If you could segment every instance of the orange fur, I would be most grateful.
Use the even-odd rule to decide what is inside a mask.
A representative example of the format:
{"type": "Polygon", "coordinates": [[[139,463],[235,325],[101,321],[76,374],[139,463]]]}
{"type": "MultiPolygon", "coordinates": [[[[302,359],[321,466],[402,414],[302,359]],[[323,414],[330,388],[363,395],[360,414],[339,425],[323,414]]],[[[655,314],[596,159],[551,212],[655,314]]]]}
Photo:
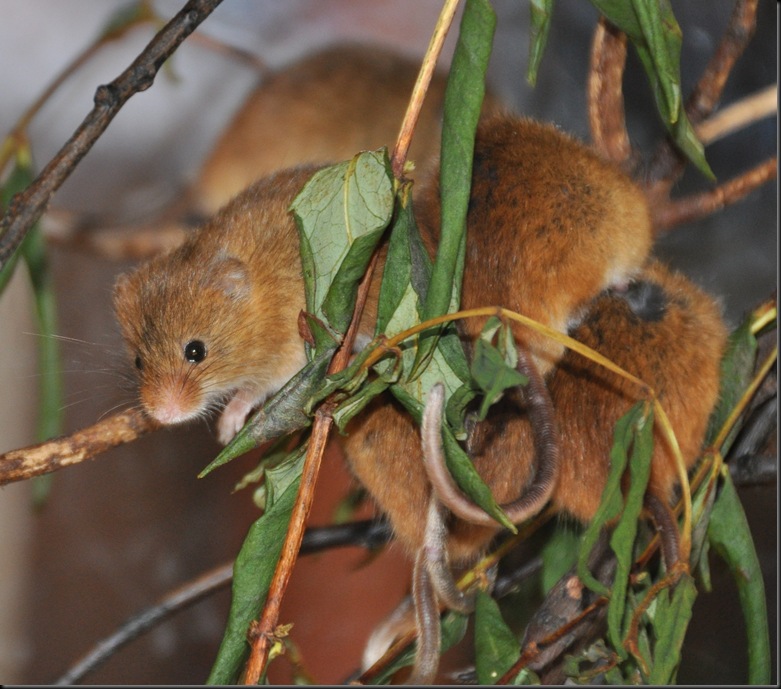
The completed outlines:
{"type": "MultiPolygon", "coordinates": [[[[461,308],[501,305],[564,332],[589,300],[608,286],[626,282],[644,263],[651,245],[651,229],[648,208],[642,191],[616,167],[602,160],[585,145],[551,125],[527,119],[497,115],[483,120],[476,137],[471,196],[467,221],[468,238],[461,308]]],[[[438,180],[435,175],[423,189],[416,206],[423,232],[437,237],[439,224],[438,180]]],[[[516,338],[530,348],[542,373],[548,371],[563,353],[561,346],[517,326],[516,338]]],[[[472,320],[463,327],[470,339],[478,335],[481,324],[472,320]]]]}
{"type": "MultiPolygon", "coordinates": [[[[622,293],[604,293],[591,303],[581,324],[572,335],[654,387],[674,429],[687,467],[697,459],[710,413],[717,399],[721,358],[727,335],[715,302],[685,278],[653,262],[638,277],[639,281],[658,284],[665,298],[665,312],[659,321],[646,321],[635,314],[622,293]]],[[[560,432],[561,460],[559,479],[552,501],[557,509],[587,523],[598,507],[610,467],[609,456],[615,423],[643,394],[637,387],[569,349],[551,377],[549,386],[560,432]]],[[[376,402],[367,420],[355,420],[345,444],[351,466],[393,525],[399,541],[412,552],[421,546],[430,492],[423,470],[419,436],[412,422],[391,403],[376,402]]],[[[491,409],[488,420],[473,427],[466,447],[476,468],[500,504],[520,496],[530,481],[534,459],[530,425],[515,396],[511,393],[491,409]]],[[[463,563],[478,557],[499,530],[452,520],[449,547],[452,560],[463,563]]],[[[657,430],[649,490],[667,503],[678,480],[673,455],[657,430]]]]}
{"type": "MultiPolygon", "coordinates": [[[[193,201],[197,211],[207,214],[215,212],[234,195],[259,178],[284,168],[306,164],[323,164],[346,159],[362,150],[372,150],[384,145],[391,146],[397,135],[420,67],[419,62],[378,47],[355,44],[330,47],[284,67],[264,81],[252,92],[217,142],[204,164],[195,183],[193,201]]],[[[433,153],[439,142],[442,105],[446,78],[440,73],[434,73],[412,143],[410,159],[422,165],[433,153]]]]}

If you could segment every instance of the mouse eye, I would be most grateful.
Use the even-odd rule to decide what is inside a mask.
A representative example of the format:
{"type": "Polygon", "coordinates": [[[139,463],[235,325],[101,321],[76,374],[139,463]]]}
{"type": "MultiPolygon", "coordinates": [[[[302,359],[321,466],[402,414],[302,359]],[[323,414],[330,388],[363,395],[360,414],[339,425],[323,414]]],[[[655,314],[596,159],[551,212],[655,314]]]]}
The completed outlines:
{"type": "Polygon", "coordinates": [[[194,340],[185,345],[184,350],[184,355],[186,360],[191,363],[199,363],[206,357],[206,346],[202,341],[194,340]]]}
{"type": "Polygon", "coordinates": [[[143,362],[140,355],[135,356],[135,365],[138,370],[143,370],[143,362]]]}

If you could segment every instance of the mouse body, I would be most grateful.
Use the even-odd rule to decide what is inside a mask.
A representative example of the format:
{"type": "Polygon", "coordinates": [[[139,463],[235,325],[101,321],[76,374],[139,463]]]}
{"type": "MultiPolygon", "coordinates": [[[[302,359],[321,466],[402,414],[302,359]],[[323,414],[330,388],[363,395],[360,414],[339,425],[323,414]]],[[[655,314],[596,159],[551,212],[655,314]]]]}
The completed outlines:
{"type": "MultiPolygon", "coordinates": [[[[497,114],[485,117],[477,129],[467,224],[467,242],[461,302],[461,309],[500,305],[563,332],[576,323],[584,306],[604,288],[625,285],[644,263],[649,253],[652,239],[650,215],[644,193],[624,172],[598,156],[591,148],[551,124],[520,117],[497,114]]],[[[416,201],[416,212],[423,236],[438,237],[440,220],[438,173],[429,174],[416,201]]],[[[563,354],[563,347],[520,326],[513,326],[517,341],[529,349],[541,373],[546,374],[563,354]]],[[[478,336],[482,323],[476,319],[463,323],[463,332],[469,341],[478,336]]]]}
{"type": "MultiPolygon", "coordinates": [[[[623,290],[606,290],[587,306],[581,323],[573,329],[570,336],[597,351],[652,387],[668,415],[688,469],[698,458],[710,413],[718,398],[721,359],[728,336],[716,301],[682,276],[653,261],[623,290]]],[[[586,524],[594,517],[610,471],[610,452],[615,424],[644,394],[638,386],[569,349],[549,376],[549,388],[559,430],[560,454],[559,477],[550,499],[556,510],[586,524]]],[[[348,460],[361,481],[370,481],[369,492],[393,525],[397,540],[410,552],[415,552],[424,544],[422,528],[431,495],[424,468],[419,431],[397,402],[387,399],[376,400],[366,415],[353,421],[344,442],[348,460]],[[384,481],[373,481],[374,476],[384,476],[384,481]]],[[[536,459],[531,426],[518,395],[510,390],[501,401],[492,406],[485,421],[471,424],[465,447],[477,470],[500,504],[521,495],[531,483],[536,459]]],[[[501,527],[478,526],[455,518],[449,522],[449,556],[454,563],[469,564],[481,556],[501,527]]],[[[678,479],[674,456],[657,427],[648,491],[668,504],[678,479]]]]}
{"type": "MultiPolygon", "coordinates": [[[[420,67],[420,61],[379,46],[347,43],[335,45],[305,56],[272,72],[249,95],[218,139],[199,171],[190,194],[192,213],[206,217],[216,212],[236,194],[258,179],[289,167],[312,164],[324,164],[347,159],[359,151],[376,149],[383,145],[391,147],[399,131],[420,67]]],[[[433,76],[419,117],[408,158],[420,165],[434,155],[439,144],[446,75],[438,71],[433,76]]],[[[489,93],[487,106],[494,101],[489,93]]]]}
{"type": "MultiPolygon", "coordinates": [[[[688,280],[652,261],[626,288],[603,291],[585,309],[580,323],[569,334],[653,387],[670,421],[688,470],[699,457],[709,416],[718,398],[721,359],[728,338],[717,303],[688,280]]],[[[414,581],[420,589],[420,571],[426,572],[434,585],[432,595],[446,606],[468,613],[469,596],[453,591],[454,579],[442,574],[442,566],[461,568],[472,564],[486,552],[501,526],[477,524],[445,512],[442,529],[429,515],[439,496],[429,483],[425,463],[432,461],[421,445],[421,434],[410,419],[389,396],[375,401],[366,416],[354,421],[344,442],[347,459],[363,481],[382,478],[366,487],[393,527],[396,541],[416,559],[414,581]]],[[[616,422],[645,394],[637,385],[568,349],[548,378],[559,448],[558,476],[549,499],[555,511],[567,518],[589,523],[598,509],[611,467],[610,451],[616,422]]],[[[467,424],[466,453],[500,505],[532,491],[539,460],[534,441],[535,431],[517,390],[511,390],[491,408],[485,421],[467,424]]],[[[646,503],[658,527],[667,533],[661,544],[667,566],[679,557],[676,525],[669,518],[671,501],[679,477],[675,456],[656,425],[646,503]]],[[[413,677],[419,683],[432,683],[438,666],[438,618],[435,607],[422,616],[416,611],[427,599],[416,597],[413,583],[418,637],[430,640],[416,656],[413,677]]],[[[364,651],[364,668],[369,667],[382,655],[398,633],[411,623],[408,615],[393,615],[373,632],[364,651]]],[[[407,612],[404,603],[397,612],[407,612]]]]}

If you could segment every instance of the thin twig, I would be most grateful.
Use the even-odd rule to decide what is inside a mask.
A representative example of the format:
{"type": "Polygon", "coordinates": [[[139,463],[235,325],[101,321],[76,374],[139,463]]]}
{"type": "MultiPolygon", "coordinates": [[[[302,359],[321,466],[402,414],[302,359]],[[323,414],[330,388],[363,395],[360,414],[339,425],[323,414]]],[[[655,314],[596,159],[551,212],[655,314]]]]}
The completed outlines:
{"type": "Polygon", "coordinates": [[[695,221],[714,213],[736,202],[767,182],[777,177],[777,157],[773,156],[759,165],[712,189],[696,194],[692,194],[659,206],[654,216],[654,232],[661,233],[681,224],[695,221]]]}
{"type": "Polygon", "coordinates": [[[64,467],[80,463],[116,446],[130,442],[158,427],[159,424],[138,410],[131,410],[107,418],[91,426],[76,432],[71,435],[24,448],[10,451],[0,455],[0,485],[28,479],[55,471],[64,467]]]}
{"type": "Polygon", "coordinates": [[[695,128],[698,137],[704,145],[708,145],[734,132],[742,129],[766,117],[777,114],[778,108],[778,84],[772,84],[721,109],[707,119],[698,124],[695,128]]]}
{"type": "MultiPolygon", "coordinates": [[[[264,608],[260,620],[250,629],[251,648],[243,678],[244,684],[257,684],[267,664],[271,641],[277,625],[282,599],[290,579],[301,544],[306,523],[314,496],[314,488],[322,459],[333,422],[331,402],[327,399],[316,412],[302,473],[301,481],[281,554],[272,579],[264,608]]],[[[344,370],[349,360],[379,255],[376,251],[359,286],[353,318],[343,341],[329,365],[328,375],[344,370]]]]}
{"type": "Polygon", "coordinates": [[[592,43],[587,90],[588,100],[587,109],[591,136],[594,146],[606,159],[623,166],[629,161],[632,151],[625,123],[625,111],[622,84],[627,51],[627,39],[625,34],[609,23],[605,17],[600,17],[592,43]]]}
{"type": "MultiPolygon", "coordinates": [[[[177,613],[186,609],[208,596],[228,586],[233,579],[233,562],[228,562],[207,572],[169,592],[155,604],[132,616],[110,635],[97,643],[53,683],[59,685],[69,685],[79,681],[96,669],[122,648],[149,630],[157,626],[177,613]]],[[[373,550],[390,540],[391,533],[389,525],[384,521],[364,520],[346,524],[306,529],[301,547],[301,554],[311,554],[345,546],[361,547],[373,550]]]]}
{"type": "Polygon", "coordinates": [[[23,191],[15,195],[0,223],[0,269],[6,264],[22,241],[29,229],[44,211],[54,193],[71,173],[80,160],[85,156],[125,103],[131,96],[150,87],[163,63],[194,30],[220,4],[221,0],[189,0],[185,6],[152,40],[144,50],[122,74],[109,84],[99,86],[94,97],[95,106],[72,136],[29,186],[23,191]]]}
{"type": "Polygon", "coordinates": [[[401,180],[403,176],[404,166],[421,109],[438,59],[460,0],[446,0],[439,16],[412,93],[391,158],[391,168],[395,178],[401,180]]]}

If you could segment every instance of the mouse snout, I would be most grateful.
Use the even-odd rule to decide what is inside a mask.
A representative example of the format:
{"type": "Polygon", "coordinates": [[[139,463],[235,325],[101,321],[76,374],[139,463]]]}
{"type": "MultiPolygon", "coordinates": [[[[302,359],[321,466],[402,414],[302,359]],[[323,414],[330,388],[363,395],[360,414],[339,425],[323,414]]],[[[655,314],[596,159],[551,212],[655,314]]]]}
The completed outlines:
{"type": "Polygon", "coordinates": [[[203,396],[199,386],[190,380],[184,380],[171,376],[165,380],[153,382],[145,381],[141,384],[140,394],[141,402],[147,414],[162,424],[167,425],[178,424],[197,417],[204,411],[203,396]]]}

